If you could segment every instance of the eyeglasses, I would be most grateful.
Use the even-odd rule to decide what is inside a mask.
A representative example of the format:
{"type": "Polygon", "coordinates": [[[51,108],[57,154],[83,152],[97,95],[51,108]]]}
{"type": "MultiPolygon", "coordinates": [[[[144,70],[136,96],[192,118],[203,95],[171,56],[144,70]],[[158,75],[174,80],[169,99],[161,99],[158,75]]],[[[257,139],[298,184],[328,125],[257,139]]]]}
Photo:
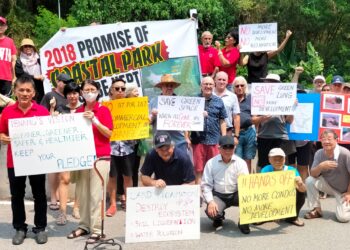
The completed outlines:
{"type": "Polygon", "coordinates": [[[124,92],[126,89],[126,87],[114,87],[115,91],[120,91],[124,92]]]}
{"type": "Polygon", "coordinates": [[[99,92],[95,89],[88,89],[81,91],[85,94],[91,93],[95,93],[99,92]]]}
{"type": "Polygon", "coordinates": [[[32,46],[30,45],[24,45],[23,48],[32,48],[32,46]]]}
{"type": "Polygon", "coordinates": [[[225,150],[230,150],[234,149],[234,145],[224,145],[220,147],[225,150]]]}
{"type": "Polygon", "coordinates": [[[242,88],[246,86],[244,85],[235,85],[235,88],[240,88],[241,87],[242,88]]]}
{"type": "Polygon", "coordinates": [[[232,38],[233,37],[229,35],[225,37],[227,38],[228,39],[232,38]]]}

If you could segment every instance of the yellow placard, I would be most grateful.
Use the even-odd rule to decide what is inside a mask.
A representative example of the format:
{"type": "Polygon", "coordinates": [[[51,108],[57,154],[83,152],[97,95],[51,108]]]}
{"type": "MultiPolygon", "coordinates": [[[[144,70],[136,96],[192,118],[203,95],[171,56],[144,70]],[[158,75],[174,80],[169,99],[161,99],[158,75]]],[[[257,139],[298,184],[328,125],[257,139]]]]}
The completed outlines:
{"type": "Polygon", "coordinates": [[[238,181],[240,219],[240,223],[244,224],[267,221],[291,217],[296,216],[296,199],[295,176],[295,172],[290,170],[291,171],[279,171],[268,173],[264,173],[239,176],[238,181]]]}
{"type": "Polygon", "coordinates": [[[135,98],[126,98],[105,102],[101,103],[105,106],[110,110],[112,115],[113,121],[113,131],[110,141],[125,140],[140,139],[149,137],[149,128],[148,105],[148,97],[137,97],[135,98]]]}
{"type": "Polygon", "coordinates": [[[346,123],[350,123],[350,115],[343,115],[342,118],[343,116],[343,121],[341,122],[346,123]]]}

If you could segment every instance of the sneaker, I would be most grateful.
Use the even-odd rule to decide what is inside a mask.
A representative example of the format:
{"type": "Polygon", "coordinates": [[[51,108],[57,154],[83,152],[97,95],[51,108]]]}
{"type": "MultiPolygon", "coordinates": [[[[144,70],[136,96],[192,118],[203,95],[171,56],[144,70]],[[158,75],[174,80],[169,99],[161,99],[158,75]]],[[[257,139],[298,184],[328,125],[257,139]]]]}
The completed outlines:
{"type": "Polygon", "coordinates": [[[216,228],[221,227],[223,224],[223,220],[221,219],[216,219],[218,220],[214,220],[213,223],[213,227],[216,228]]]}
{"type": "Polygon", "coordinates": [[[239,223],[238,222],[238,227],[240,231],[244,234],[250,234],[250,231],[249,224],[246,224],[242,225],[239,223]]]}
{"type": "Polygon", "coordinates": [[[38,231],[40,232],[36,233],[35,238],[35,240],[37,244],[43,244],[47,243],[48,239],[48,237],[47,232],[43,231],[38,231]]]}
{"type": "Polygon", "coordinates": [[[117,210],[117,209],[116,205],[111,205],[113,206],[110,206],[106,212],[106,216],[109,217],[110,217],[114,216],[117,210]]]}
{"type": "Polygon", "coordinates": [[[26,238],[26,233],[25,231],[17,230],[16,233],[12,239],[12,244],[15,245],[19,245],[23,243],[25,238],[26,238]]]}

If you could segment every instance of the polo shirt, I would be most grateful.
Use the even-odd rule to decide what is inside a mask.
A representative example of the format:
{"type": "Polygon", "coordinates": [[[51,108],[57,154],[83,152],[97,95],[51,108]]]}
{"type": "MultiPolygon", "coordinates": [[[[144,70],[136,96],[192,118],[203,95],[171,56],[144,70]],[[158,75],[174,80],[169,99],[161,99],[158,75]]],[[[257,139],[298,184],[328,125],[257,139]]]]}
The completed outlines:
{"type": "Polygon", "coordinates": [[[236,95],[230,91],[226,89],[225,89],[224,93],[220,96],[218,96],[215,92],[215,90],[213,93],[214,95],[219,97],[223,100],[225,107],[227,115],[226,121],[227,125],[227,128],[233,128],[233,116],[239,114],[240,114],[240,108],[238,100],[236,95]]]}
{"type": "Polygon", "coordinates": [[[232,85],[233,82],[236,76],[236,70],[238,62],[240,57],[240,53],[238,49],[235,47],[228,49],[224,48],[221,50],[223,54],[224,57],[229,61],[230,65],[227,67],[222,66],[218,57],[216,61],[216,66],[220,67],[219,68],[219,71],[223,71],[227,73],[228,77],[228,85],[232,85]]]}
{"type": "Polygon", "coordinates": [[[11,81],[12,79],[12,56],[16,55],[16,47],[12,39],[6,36],[2,39],[0,39],[0,80],[11,81]]]}
{"type": "MultiPolygon", "coordinates": [[[[285,165],[283,168],[283,171],[291,170],[294,171],[296,177],[300,176],[299,172],[298,171],[295,167],[285,165]]],[[[272,165],[266,165],[266,166],[262,168],[261,173],[266,173],[273,172],[275,171],[272,165]]]]}
{"type": "Polygon", "coordinates": [[[193,165],[189,157],[186,152],[179,149],[175,146],[173,155],[168,162],[165,162],[158,154],[154,148],[146,155],[144,163],[140,171],[142,174],[150,177],[154,174],[156,180],[161,179],[165,181],[166,185],[180,185],[191,182],[195,180],[194,171],[193,165]]]}
{"type": "MultiPolygon", "coordinates": [[[[92,124],[94,140],[95,147],[96,151],[96,157],[109,156],[111,152],[111,150],[109,138],[105,137],[104,135],[100,133],[96,126],[97,125],[92,124]]],[[[111,130],[113,129],[113,123],[111,114],[108,108],[104,106],[103,106],[99,103],[97,101],[93,109],[94,110],[92,110],[95,116],[100,122],[102,124],[111,130]]],[[[85,110],[85,105],[80,106],[76,111],[77,113],[86,111],[85,110]]]]}
{"type": "Polygon", "coordinates": [[[59,106],[64,106],[68,104],[68,102],[66,98],[62,95],[60,94],[55,90],[52,91],[47,93],[46,93],[43,98],[40,104],[45,107],[49,110],[50,110],[50,99],[51,101],[52,97],[55,97],[56,101],[56,105],[55,110],[56,111],[59,106]]]}
{"type": "Polygon", "coordinates": [[[217,51],[214,47],[211,46],[206,48],[202,45],[199,45],[198,47],[201,70],[202,74],[212,74],[214,71],[215,67],[215,63],[218,52],[217,51]]]}
{"type": "MultiPolygon", "coordinates": [[[[8,106],[3,110],[0,121],[0,133],[5,133],[3,134],[9,135],[9,127],[8,127],[10,118],[11,119],[20,118],[25,118],[41,116],[46,116],[50,115],[47,109],[33,101],[32,102],[32,106],[25,114],[18,106],[18,102],[17,102],[13,105],[8,106]]],[[[8,144],[7,157],[7,167],[9,168],[13,168],[14,166],[12,155],[12,153],[11,144],[8,144]]]]}
{"type": "Polygon", "coordinates": [[[246,129],[252,125],[251,106],[251,95],[249,94],[250,95],[246,95],[243,100],[239,102],[240,110],[240,128],[242,129],[246,129]]]}

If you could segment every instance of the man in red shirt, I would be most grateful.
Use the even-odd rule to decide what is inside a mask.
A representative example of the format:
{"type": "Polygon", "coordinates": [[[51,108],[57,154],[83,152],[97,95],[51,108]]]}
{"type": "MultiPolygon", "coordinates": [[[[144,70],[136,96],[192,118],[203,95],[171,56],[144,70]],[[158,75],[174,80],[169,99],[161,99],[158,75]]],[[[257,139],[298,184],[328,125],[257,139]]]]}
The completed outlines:
{"type": "Polygon", "coordinates": [[[212,42],[213,36],[209,31],[206,31],[202,33],[201,39],[202,45],[198,46],[200,62],[202,76],[210,76],[214,78],[216,72],[215,69],[215,61],[218,53],[216,49],[215,48],[211,46],[212,42]]]}
{"type": "Polygon", "coordinates": [[[7,96],[11,96],[11,91],[12,83],[15,79],[15,75],[14,70],[16,59],[16,48],[14,43],[12,39],[6,36],[5,33],[8,27],[6,18],[0,16],[0,93],[7,96]]]}
{"type": "MultiPolygon", "coordinates": [[[[16,79],[14,86],[14,92],[17,99],[15,104],[7,106],[3,111],[0,121],[0,142],[3,144],[8,144],[7,159],[8,176],[9,180],[11,196],[11,203],[13,218],[12,222],[13,226],[16,230],[16,233],[12,240],[13,245],[18,245],[22,244],[27,235],[28,226],[25,222],[26,218],[24,202],[26,181],[27,176],[15,176],[14,169],[14,164],[13,160],[9,134],[9,119],[24,118],[38,116],[48,116],[49,112],[44,107],[39,105],[34,101],[32,101],[35,95],[34,82],[29,76],[24,76],[16,79]]],[[[28,176],[32,190],[34,201],[34,209],[35,213],[34,220],[35,227],[31,230],[36,234],[35,239],[38,244],[43,244],[47,242],[47,234],[45,231],[47,224],[47,206],[45,186],[45,174],[28,176]]]]}
{"type": "Polygon", "coordinates": [[[219,71],[223,71],[227,73],[228,77],[228,82],[227,89],[231,91],[232,91],[232,84],[235,78],[236,74],[236,68],[239,61],[240,55],[239,49],[238,47],[239,39],[238,32],[236,31],[230,31],[226,37],[225,40],[225,47],[222,49],[220,48],[221,46],[219,41],[215,41],[215,45],[217,50],[218,50],[218,56],[216,61],[216,65],[219,69],[219,71]]]}

